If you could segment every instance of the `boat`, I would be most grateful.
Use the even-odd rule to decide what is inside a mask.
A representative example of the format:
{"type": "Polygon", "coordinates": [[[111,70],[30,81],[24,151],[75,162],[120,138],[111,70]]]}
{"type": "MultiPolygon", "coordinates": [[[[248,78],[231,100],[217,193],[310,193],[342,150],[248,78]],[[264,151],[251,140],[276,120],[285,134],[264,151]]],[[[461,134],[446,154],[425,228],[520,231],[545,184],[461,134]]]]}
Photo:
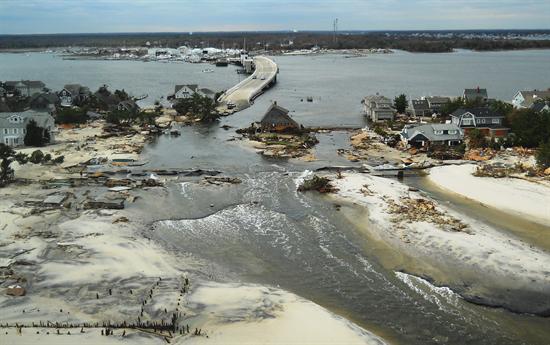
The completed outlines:
{"type": "Polygon", "coordinates": [[[217,61],[216,59],[215,65],[218,67],[227,67],[228,65],[228,61],[225,59],[218,59],[217,61]]]}
{"type": "Polygon", "coordinates": [[[211,69],[204,69],[203,68],[202,73],[212,73],[215,71],[211,69]]]}

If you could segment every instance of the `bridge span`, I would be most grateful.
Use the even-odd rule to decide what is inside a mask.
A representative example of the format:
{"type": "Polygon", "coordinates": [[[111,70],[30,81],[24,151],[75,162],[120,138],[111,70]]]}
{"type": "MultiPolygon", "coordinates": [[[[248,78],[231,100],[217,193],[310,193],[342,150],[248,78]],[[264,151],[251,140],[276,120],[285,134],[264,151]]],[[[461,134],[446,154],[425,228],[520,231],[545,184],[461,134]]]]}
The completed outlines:
{"type": "Polygon", "coordinates": [[[254,60],[255,69],[252,75],[226,91],[223,95],[218,98],[219,105],[218,110],[221,112],[229,112],[231,113],[239,111],[249,107],[252,101],[275,83],[278,71],[278,65],[272,60],[263,56],[256,56],[254,60]],[[228,104],[234,104],[234,108],[229,110],[228,104]]]}

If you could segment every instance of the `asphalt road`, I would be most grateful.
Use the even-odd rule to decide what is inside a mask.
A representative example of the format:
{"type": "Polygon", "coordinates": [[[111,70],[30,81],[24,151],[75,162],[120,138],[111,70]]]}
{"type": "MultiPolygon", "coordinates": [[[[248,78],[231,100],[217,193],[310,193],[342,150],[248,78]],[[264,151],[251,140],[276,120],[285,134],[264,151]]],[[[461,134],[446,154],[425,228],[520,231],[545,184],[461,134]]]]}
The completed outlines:
{"type": "Polygon", "coordinates": [[[271,59],[262,56],[254,57],[255,66],[256,68],[253,74],[239,84],[237,88],[231,89],[222,96],[221,100],[220,111],[227,111],[227,104],[232,102],[236,106],[233,110],[233,112],[241,110],[248,107],[252,98],[259,92],[276,76],[278,67],[271,59]]]}

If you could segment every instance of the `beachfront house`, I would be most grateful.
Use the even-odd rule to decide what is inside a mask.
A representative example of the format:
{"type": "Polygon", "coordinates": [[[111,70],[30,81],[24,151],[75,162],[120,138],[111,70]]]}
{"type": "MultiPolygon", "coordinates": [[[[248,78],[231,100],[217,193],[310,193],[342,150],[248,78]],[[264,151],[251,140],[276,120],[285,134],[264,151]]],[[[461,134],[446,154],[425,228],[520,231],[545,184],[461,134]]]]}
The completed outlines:
{"type": "Polygon", "coordinates": [[[432,116],[432,112],[426,99],[418,99],[414,100],[414,99],[410,101],[410,110],[412,115],[416,117],[432,116]]]}
{"type": "Polygon", "coordinates": [[[401,140],[405,143],[406,147],[417,147],[415,148],[428,147],[434,145],[454,146],[463,143],[464,133],[456,124],[450,123],[448,124],[418,124],[406,125],[400,133],[401,140]]]}
{"type": "Polygon", "coordinates": [[[24,145],[24,140],[28,123],[32,120],[36,122],[38,126],[42,128],[49,133],[50,142],[54,142],[54,136],[56,129],[54,118],[48,112],[40,112],[32,110],[28,110],[23,112],[14,112],[0,113],[0,142],[9,146],[19,146],[24,145]]]}
{"type": "Polygon", "coordinates": [[[74,106],[78,106],[82,104],[90,98],[91,94],[90,90],[86,87],[84,87],[79,84],[67,84],[58,94],[60,101],[61,106],[66,107],[74,106]]]}
{"type": "Polygon", "coordinates": [[[514,97],[512,101],[513,106],[518,109],[525,108],[531,108],[536,101],[540,100],[544,101],[545,100],[550,100],[550,89],[544,91],[535,90],[527,91],[518,91],[514,97]]]}
{"type": "Polygon", "coordinates": [[[22,80],[20,81],[7,81],[4,83],[4,87],[7,93],[10,94],[18,93],[24,97],[30,97],[36,93],[40,93],[44,91],[45,87],[44,83],[40,81],[22,80]]]}
{"type": "Polygon", "coordinates": [[[260,122],[260,127],[262,131],[273,132],[285,132],[299,130],[301,126],[288,115],[289,111],[286,109],[280,106],[274,101],[265,114],[260,122]]]}
{"type": "Polygon", "coordinates": [[[168,96],[168,99],[173,99],[175,100],[191,98],[195,93],[199,94],[201,96],[205,96],[214,99],[216,93],[210,89],[204,88],[199,88],[197,84],[187,84],[185,85],[176,85],[174,91],[173,95],[168,96]]]}
{"type": "Polygon", "coordinates": [[[467,102],[479,102],[486,103],[488,100],[488,94],[487,89],[483,89],[479,87],[478,87],[474,89],[465,89],[463,95],[463,99],[467,102]]]}
{"type": "Polygon", "coordinates": [[[537,100],[531,105],[530,109],[534,110],[536,112],[540,113],[546,111],[550,111],[550,100],[537,100]]]}
{"type": "Polygon", "coordinates": [[[133,114],[139,113],[140,109],[140,108],[135,101],[131,100],[126,100],[118,103],[117,108],[117,110],[122,111],[129,112],[133,114]]]}
{"type": "Polygon", "coordinates": [[[46,93],[41,93],[33,95],[29,103],[31,109],[33,110],[50,112],[51,113],[55,111],[57,106],[60,102],[58,95],[56,93],[48,92],[46,93]]]}
{"type": "Polygon", "coordinates": [[[479,129],[486,137],[497,138],[505,137],[508,133],[509,129],[504,126],[504,115],[497,113],[488,107],[478,107],[476,108],[460,108],[451,114],[451,122],[463,129],[466,134],[473,129],[479,129]]]}
{"type": "Polygon", "coordinates": [[[440,114],[443,107],[451,101],[450,97],[432,96],[430,97],[426,97],[426,100],[431,111],[434,113],[440,114]]]}
{"type": "Polygon", "coordinates": [[[365,97],[362,102],[364,107],[364,111],[366,115],[371,121],[375,122],[389,120],[394,120],[395,111],[393,107],[392,101],[388,98],[377,94],[378,95],[370,95],[365,97]]]}

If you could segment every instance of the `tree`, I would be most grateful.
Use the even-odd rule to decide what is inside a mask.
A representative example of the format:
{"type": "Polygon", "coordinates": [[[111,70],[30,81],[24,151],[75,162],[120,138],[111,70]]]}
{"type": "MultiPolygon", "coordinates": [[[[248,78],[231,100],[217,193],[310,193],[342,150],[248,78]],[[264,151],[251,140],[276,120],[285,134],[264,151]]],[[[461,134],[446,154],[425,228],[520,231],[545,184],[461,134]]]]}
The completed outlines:
{"type": "Polygon", "coordinates": [[[507,124],[511,129],[515,136],[515,145],[533,148],[538,146],[542,143],[548,141],[550,137],[550,113],[548,112],[538,113],[530,109],[516,109],[509,113],[506,119],[507,124]]]}
{"type": "Polygon", "coordinates": [[[487,141],[484,134],[478,129],[477,128],[468,132],[469,146],[469,148],[473,149],[478,148],[482,148],[487,147],[487,141]]]}
{"type": "Polygon", "coordinates": [[[441,113],[444,115],[448,115],[451,114],[460,108],[465,106],[465,103],[463,98],[459,97],[443,105],[441,109],[441,113]]]}
{"type": "Polygon", "coordinates": [[[550,140],[545,143],[541,143],[539,146],[536,156],[537,164],[540,168],[545,169],[549,168],[550,166],[550,140]]]}
{"type": "Polygon", "coordinates": [[[14,171],[10,166],[15,160],[21,164],[25,164],[27,161],[27,155],[20,153],[16,153],[11,147],[4,144],[0,142],[0,187],[4,187],[12,181],[14,177],[14,171]]]}
{"type": "Polygon", "coordinates": [[[49,131],[44,128],[38,126],[35,120],[30,120],[26,127],[26,134],[24,138],[24,144],[27,146],[43,146],[50,141],[50,135],[49,131]]]}
{"type": "Polygon", "coordinates": [[[87,114],[87,108],[85,107],[83,108],[74,107],[70,108],[64,108],[57,111],[55,121],[56,119],[56,123],[65,124],[78,124],[85,123],[89,118],[87,114]]]}
{"type": "Polygon", "coordinates": [[[198,93],[194,93],[192,97],[178,100],[174,106],[174,108],[179,115],[187,115],[199,120],[202,122],[212,122],[219,118],[219,114],[216,109],[216,104],[214,100],[206,96],[202,96],[198,93]]]}
{"type": "Polygon", "coordinates": [[[407,106],[407,102],[408,104],[407,98],[405,94],[402,94],[394,98],[394,106],[398,113],[402,114],[405,113],[407,106]]]}
{"type": "Polygon", "coordinates": [[[513,112],[513,108],[512,104],[507,103],[499,100],[494,100],[496,101],[492,101],[489,105],[489,108],[492,109],[495,113],[500,114],[504,116],[507,116],[512,110],[513,112]]]}

